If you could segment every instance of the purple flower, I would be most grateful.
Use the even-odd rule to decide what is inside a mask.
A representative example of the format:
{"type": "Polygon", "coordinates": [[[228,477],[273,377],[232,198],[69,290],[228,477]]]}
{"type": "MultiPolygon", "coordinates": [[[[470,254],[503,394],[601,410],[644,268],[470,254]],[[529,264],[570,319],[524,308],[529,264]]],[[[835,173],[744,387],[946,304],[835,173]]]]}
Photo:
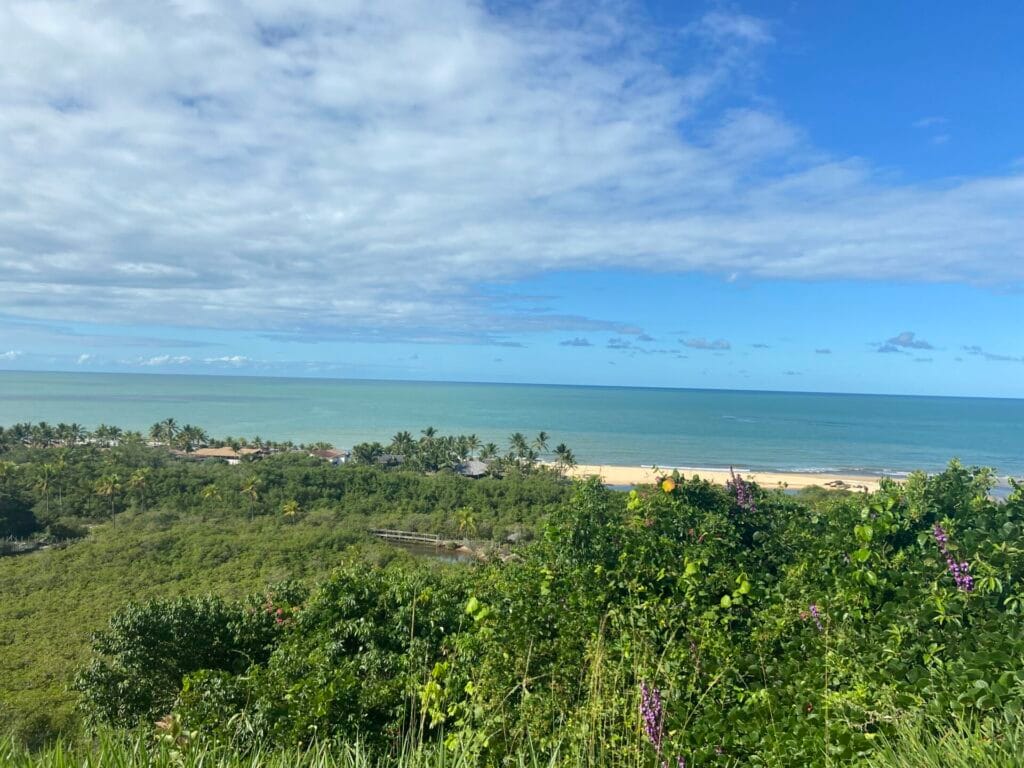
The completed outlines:
{"type": "Polygon", "coordinates": [[[820,616],[819,609],[815,603],[811,603],[809,606],[810,615],[814,620],[816,625],[819,632],[823,632],[824,628],[820,616]]]}
{"type": "Polygon", "coordinates": [[[958,589],[965,592],[972,592],[974,585],[973,578],[969,572],[969,563],[965,561],[956,561],[948,549],[949,538],[948,534],[937,522],[933,528],[933,534],[939,550],[946,560],[948,571],[953,577],[958,589]]]}
{"type": "Polygon", "coordinates": [[[663,734],[663,718],[664,714],[660,690],[655,687],[648,687],[646,682],[641,682],[641,715],[643,722],[645,734],[659,756],[661,755],[663,734]]]}
{"type": "Polygon", "coordinates": [[[735,474],[732,467],[730,467],[730,480],[726,485],[727,490],[734,494],[736,498],[737,505],[742,508],[752,512],[757,512],[756,504],[749,484],[739,475],[735,474]]]}
{"type": "MultiPolygon", "coordinates": [[[[653,747],[660,762],[661,768],[669,768],[668,762],[663,756],[664,712],[660,689],[653,686],[648,687],[647,682],[641,682],[641,714],[645,734],[653,747]]],[[[676,768],[686,768],[686,761],[684,757],[676,755],[676,768]]]]}

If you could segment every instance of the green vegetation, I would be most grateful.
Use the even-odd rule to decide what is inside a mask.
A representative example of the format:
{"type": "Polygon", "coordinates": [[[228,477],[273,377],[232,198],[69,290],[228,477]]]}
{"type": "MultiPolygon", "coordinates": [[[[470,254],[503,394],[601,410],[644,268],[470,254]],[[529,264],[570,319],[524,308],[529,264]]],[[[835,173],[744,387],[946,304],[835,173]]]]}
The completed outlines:
{"type": "MultiPolygon", "coordinates": [[[[241,752],[229,747],[207,743],[185,746],[180,734],[166,733],[157,738],[138,733],[127,735],[103,730],[88,743],[58,743],[34,752],[0,737],[0,764],[14,768],[107,768],[111,766],[134,766],[150,768],[204,768],[215,765],[224,768],[375,768],[384,764],[393,768],[468,768],[477,764],[470,753],[436,744],[382,759],[359,742],[349,744],[320,741],[308,747],[241,752]]],[[[900,723],[893,738],[885,740],[864,765],[873,768],[1024,768],[1024,727],[1018,719],[1000,728],[955,720],[946,724],[900,723]]],[[[556,749],[546,756],[528,750],[509,756],[505,764],[519,768],[549,768],[586,765],[585,755],[564,753],[556,749]]],[[[733,765],[733,761],[721,760],[721,765],[733,765]]]]}
{"type": "Polygon", "coordinates": [[[528,539],[538,523],[565,502],[569,487],[551,472],[510,472],[502,479],[470,480],[445,471],[431,475],[400,469],[331,465],[298,450],[272,454],[237,465],[183,459],[112,427],[93,431],[96,442],[82,443],[84,430],[22,428],[4,431],[0,443],[0,535],[22,538],[6,544],[8,550],[27,553],[0,558],[0,714],[0,731],[11,730],[32,743],[76,726],[75,693],[68,688],[77,669],[87,662],[90,637],[128,600],[209,594],[238,599],[288,579],[309,582],[345,562],[409,559],[400,549],[368,541],[366,531],[372,527],[401,528],[500,541],[513,532],[528,539]],[[76,442],[54,436],[76,434],[76,442]]]}
{"type": "MultiPolygon", "coordinates": [[[[66,521],[77,499],[92,498],[89,538],[70,547],[0,559],[5,594],[0,619],[16,630],[3,648],[0,682],[18,741],[41,743],[56,730],[69,738],[29,758],[13,740],[1,748],[12,765],[68,765],[98,754],[111,764],[340,765],[688,765],[1018,765],[1024,702],[1024,639],[1019,630],[1024,601],[1024,488],[1000,503],[989,499],[990,473],[953,464],[939,476],[916,475],[873,494],[765,492],[737,477],[727,488],[677,476],[625,495],[592,482],[568,486],[555,474],[507,465],[503,479],[468,480],[446,472],[429,475],[370,466],[334,467],[290,453],[233,466],[175,461],[149,448],[86,446],[62,454],[67,469],[12,489],[36,515],[48,500],[66,521]],[[539,534],[507,557],[467,566],[424,560],[366,540],[364,531],[375,524],[501,538],[513,530],[539,534]],[[74,730],[76,711],[88,733],[104,734],[95,742],[74,730]]],[[[53,448],[16,448],[19,478],[54,462],[53,448]]]]}
{"type": "Polygon", "coordinates": [[[998,725],[991,721],[968,721],[956,717],[951,721],[925,721],[901,723],[895,737],[886,740],[870,761],[871,768],[1024,768],[1024,722],[1018,718],[998,725]]]}
{"type": "Polygon", "coordinates": [[[427,526],[436,533],[455,534],[450,517],[453,502],[482,513],[481,538],[497,537],[538,518],[537,507],[561,501],[560,470],[576,463],[571,450],[560,444],[555,450],[553,468],[538,464],[539,451],[547,450],[547,434],[541,433],[530,446],[519,432],[511,436],[509,455],[497,458],[495,445],[481,445],[474,436],[444,436],[429,427],[417,442],[407,431],[397,434],[388,450],[404,450],[403,454],[387,453],[378,443],[355,446],[352,466],[335,467],[309,454],[315,449],[330,448],[325,442],[304,446],[260,440],[210,440],[203,429],[188,425],[180,428],[170,418],[153,425],[150,433],[160,445],[148,445],[140,435],[104,425],[89,433],[78,425],[20,424],[0,430],[0,538],[32,537],[56,540],[83,536],[83,524],[106,521],[125,511],[144,511],[150,507],[178,513],[233,513],[244,508],[250,519],[271,514],[297,519],[302,511],[329,506],[343,515],[374,516],[381,525],[427,526]],[[190,454],[207,445],[249,447],[237,467],[222,461],[196,461],[190,454]],[[477,456],[489,456],[486,475],[506,482],[461,483],[454,469],[477,456]]]}

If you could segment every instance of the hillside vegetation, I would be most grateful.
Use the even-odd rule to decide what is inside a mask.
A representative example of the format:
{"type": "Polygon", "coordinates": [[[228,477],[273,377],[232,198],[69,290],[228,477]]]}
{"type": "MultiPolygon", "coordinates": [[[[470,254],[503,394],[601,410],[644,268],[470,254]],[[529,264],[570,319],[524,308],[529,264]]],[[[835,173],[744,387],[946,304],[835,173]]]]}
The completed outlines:
{"type": "Polygon", "coordinates": [[[1016,765],[1024,700],[1024,637],[1019,630],[1024,597],[1024,493],[1019,487],[1002,503],[989,498],[990,473],[956,464],[937,476],[916,475],[871,495],[842,493],[797,497],[762,490],[738,477],[726,488],[678,475],[627,494],[607,490],[595,481],[568,486],[552,473],[473,481],[458,477],[330,467],[284,457],[265,459],[258,468],[166,463],[154,467],[153,496],[94,528],[81,543],[3,560],[5,626],[20,627],[3,654],[16,739],[5,746],[11,763],[57,765],[101,754],[122,764],[304,764],[720,766],[961,765],[968,751],[979,765],[1016,765]],[[537,537],[508,557],[474,565],[449,565],[366,544],[362,531],[385,519],[401,525],[531,531],[537,537]],[[16,742],[41,741],[63,725],[65,741],[29,756],[16,742]],[[252,471],[261,473],[259,496],[226,494],[252,471]],[[223,490],[219,500],[201,491],[212,484],[223,490]],[[301,511],[291,516],[280,510],[292,499],[301,511]]]}
{"type": "Polygon", "coordinates": [[[528,538],[541,520],[565,503],[570,487],[555,473],[513,467],[501,478],[465,479],[445,470],[434,474],[373,466],[332,466],[301,451],[287,451],[236,465],[182,459],[130,437],[111,448],[88,443],[0,442],[0,536],[17,536],[17,541],[0,541],[0,593],[0,732],[9,731],[32,743],[74,728],[80,719],[75,709],[77,694],[69,688],[77,668],[86,662],[91,634],[102,628],[117,608],[133,600],[203,593],[238,599],[288,579],[308,583],[346,562],[379,562],[409,558],[400,550],[370,541],[366,531],[372,527],[403,528],[500,543],[510,532],[528,538]]]}

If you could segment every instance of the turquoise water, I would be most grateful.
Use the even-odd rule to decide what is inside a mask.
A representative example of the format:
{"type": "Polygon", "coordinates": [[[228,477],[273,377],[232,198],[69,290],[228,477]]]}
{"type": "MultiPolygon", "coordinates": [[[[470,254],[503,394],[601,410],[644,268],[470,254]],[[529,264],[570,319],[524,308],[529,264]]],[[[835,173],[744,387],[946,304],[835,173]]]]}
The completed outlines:
{"type": "Polygon", "coordinates": [[[116,374],[0,372],[0,425],[21,421],[78,422],[89,428],[103,422],[144,431],[166,417],[203,426],[210,434],[310,441],[327,440],[342,448],[366,440],[386,441],[396,432],[434,426],[444,433],[471,433],[505,447],[509,433],[548,431],[552,444],[565,441],[581,463],[638,464],[874,473],[941,469],[951,458],[994,467],[1002,474],[1024,475],[1024,400],[559,386],[116,374]]]}

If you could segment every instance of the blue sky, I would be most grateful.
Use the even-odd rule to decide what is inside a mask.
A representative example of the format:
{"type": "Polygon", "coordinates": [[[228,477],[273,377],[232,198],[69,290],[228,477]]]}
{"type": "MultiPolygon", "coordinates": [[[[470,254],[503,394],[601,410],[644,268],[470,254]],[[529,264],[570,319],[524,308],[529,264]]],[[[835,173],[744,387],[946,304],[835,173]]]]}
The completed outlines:
{"type": "Polygon", "coordinates": [[[117,0],[86,4],[41,0],[0,7],[0,11],[0,368],[509,381],[1024,397],[1024,102],[1016,96],[1024,63],[1024,11],[1018,3],[746,2],[728,3],[296,2],[185,0],[152,6],[117,0]]]}

